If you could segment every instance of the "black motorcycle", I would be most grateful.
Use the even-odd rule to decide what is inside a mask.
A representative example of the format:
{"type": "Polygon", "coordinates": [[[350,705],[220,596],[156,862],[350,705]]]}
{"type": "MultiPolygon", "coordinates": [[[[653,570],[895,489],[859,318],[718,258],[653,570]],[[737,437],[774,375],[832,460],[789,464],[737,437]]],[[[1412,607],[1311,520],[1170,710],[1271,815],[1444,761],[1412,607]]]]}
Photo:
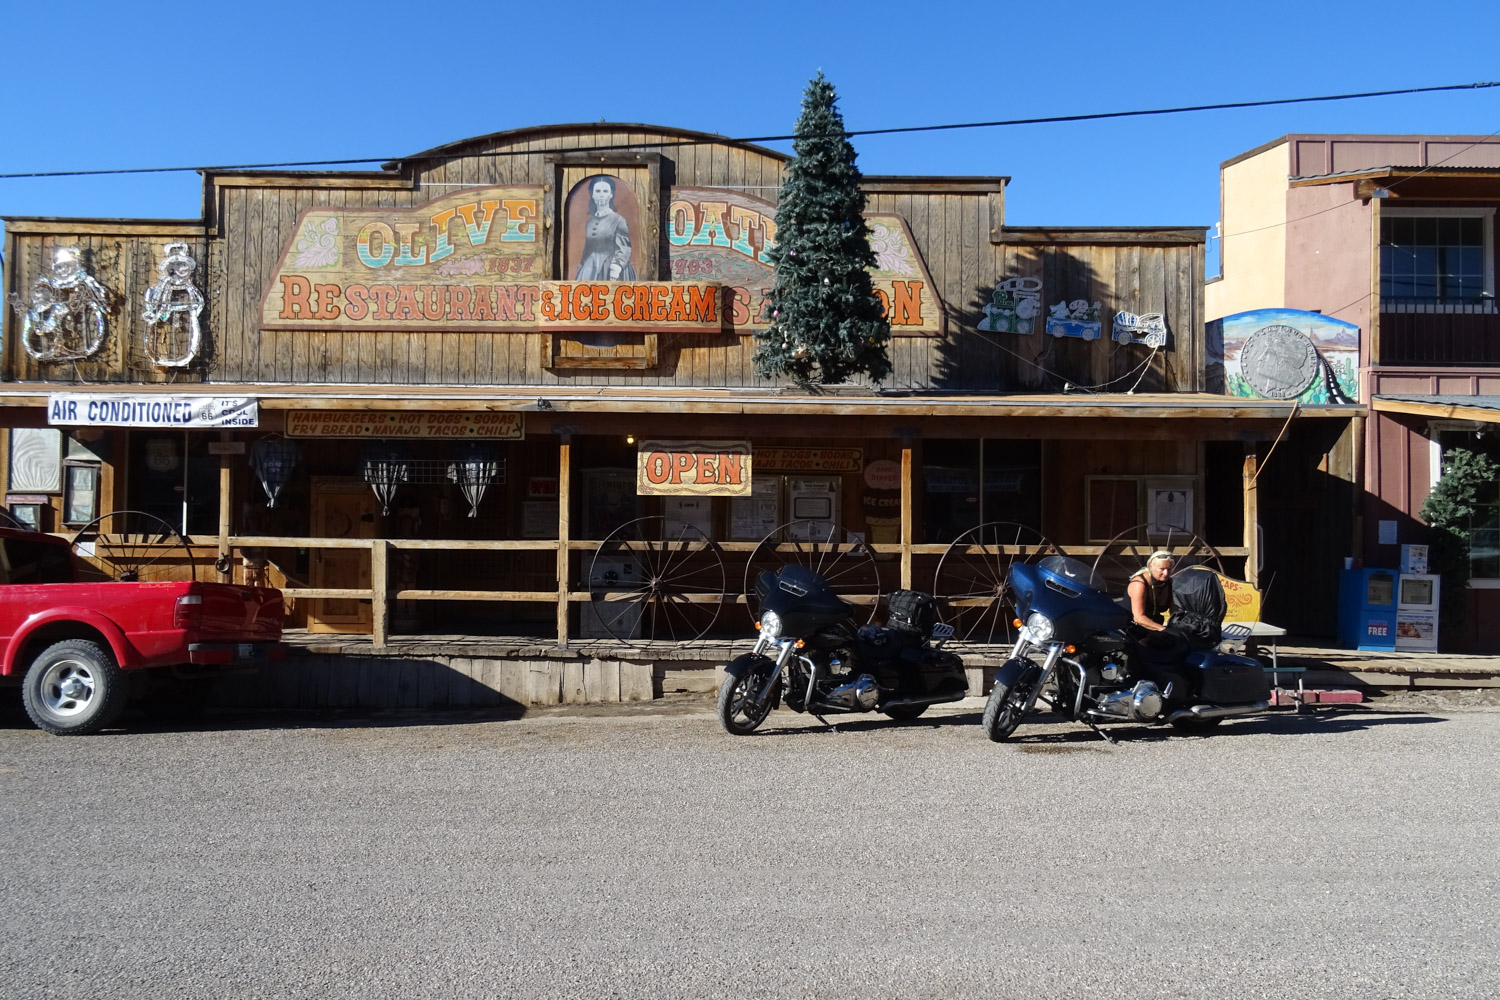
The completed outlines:
{"type": "Polygon", "coordinates": [[[1189,647],[1189,639],[1179,631],[1147,632],[1134,625],[1129,611],[1106,594],[1104,582],[1087,565],[1064,556],[1050,556],[1034,564],[1013,563],[1008,575],[1022,627],[1012,654],[997,673],[982,719],[985,733],[995,742],[1007,739],[1040,698],[1063,717],[1086,724],[1108,740],[1097,724],[1112,722],[1169,723],[1179,728],[1208,728],[1225,718],[1269,708],[1269,685],[1261,664],[1254,659],[1189,647]]]}
{"type": "Polygon", "coordinates": [[[717,703],[718,717],[729,734],[752,734],[779,703],[824,720],[822,714],[880,712],[896,720],[915,719],[932,704],[962,700],[968,689],[961,658],[940,648],[954,628],[936,621],[936,605],[931,596],[914,591],[897,591],[890,596],[887,626],[853,625],[855,607],[834,593],[825,579],[805,566],[789,565],[759,575],[755,588],[759,612],[759,635],[752,650],[729,663],[717,703]]]}

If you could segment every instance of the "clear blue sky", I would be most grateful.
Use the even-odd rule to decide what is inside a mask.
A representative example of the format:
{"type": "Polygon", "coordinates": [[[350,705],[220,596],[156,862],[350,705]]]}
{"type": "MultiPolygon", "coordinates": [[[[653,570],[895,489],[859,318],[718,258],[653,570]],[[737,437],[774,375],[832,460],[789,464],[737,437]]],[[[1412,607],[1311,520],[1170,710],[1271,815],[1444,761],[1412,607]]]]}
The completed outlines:
{"type": "MultiPolygon", "coordinates": [[[[1306,3],[898,3],[580,4],[328,2],[150,5],[0,1],[7,99],[0,116],[0,173],[400,156],[466,137],[531,125],[602,120],[668,125],[739,137],[789,133],[807,81],[820,67],[835,85],[849,129],[969,122],[1370,91],[1500,79],[1500,5],[1491,0],[1342,4],[1306,3]]],[[[1500,130],[1500,89],[1098,122],[857,138],[860,167],[868,174],[1010,175],[1007,222],[1017,225],[1212,225],[1217,216],[1219,162],[1289,132],[1491,133],[1500,130]]],[[[0,181],[0,216],[196,218],[201,180],[190,174],[0,181]]]]}

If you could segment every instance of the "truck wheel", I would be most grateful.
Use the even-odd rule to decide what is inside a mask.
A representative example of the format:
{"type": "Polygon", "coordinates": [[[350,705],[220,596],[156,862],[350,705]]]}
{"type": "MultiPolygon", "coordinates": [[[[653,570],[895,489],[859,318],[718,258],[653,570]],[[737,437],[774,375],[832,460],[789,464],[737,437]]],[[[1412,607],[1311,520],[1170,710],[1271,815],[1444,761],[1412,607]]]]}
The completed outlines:
{"type": "Polygon", "coordinates": [[[73,735],[93,733],[111,724],[124,708],[127,698],[126,679],[109,650],[90,640],[68,639],[49,646],[33,661],[26,674],[23,685],[23,701],[27,714],[38,728],[57,735],[73,735]]]}

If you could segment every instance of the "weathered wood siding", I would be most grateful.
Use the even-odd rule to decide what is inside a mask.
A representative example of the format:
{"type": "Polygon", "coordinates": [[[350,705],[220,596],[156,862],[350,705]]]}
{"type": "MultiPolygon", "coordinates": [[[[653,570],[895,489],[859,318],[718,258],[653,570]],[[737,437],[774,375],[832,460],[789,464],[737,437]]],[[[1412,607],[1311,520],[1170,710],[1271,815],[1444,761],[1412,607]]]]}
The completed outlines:
{"type": "MultiPolygon", "coordinates": [[[[580,147],[635,145],[645,154],[660,153],[662,185],[733,188],[774,203],[784,160],[767,151],[725,142],[677,145],[686,135],[670,131],[615,131],[602,126],[526,130],[443,147],[435,158],[410,161],[401,174],[255,176],[209,176],[207,237],[191,243],[199,261],[199,286],[207,295],[205,359],[183,373],[152,370],[140,356],[139,302],[166,240],[157,236],[96,234],[80,241],[19,234],[12,288],[26,289],[47,264],[53,244],[79,242],[93,250],[93,273],[122,299],[102,357],[78,366],[39,365],[10,347],[9,370],[17,379],[74,378],[97,382],[183,382],[328,384],[766,386],[753,372],[754,338],[735,334],[701,339],[662,334],[657,368],[636,372],[548,370],[542,333],[261,331],[260,301],[303,210],[318,206],[411,207],[467,186],[549,183],[539,230],[554,274],[558,274],[562,191],[554,159],[580,147]]],[[[1160,239],[1149,231],[1115,232],[1092,243],[1084,231],[1006,231],[1001,183],[947,178],[869,178],[869,209],[904,217],[947,310],[945,335],[893,337],[891,388],[919,390],[1064,391],[1065,384],[1111,391],[1194,391],[1203,388],[1203,241],[1160,239]],[[1043,281],[1043,309],[1061,300],[1100,301],[1107,335],[1115,311],[1164,312],[1171,335],[1168,349],[1156,353],[1139,346],[976,331],[997,279],[1035,276],[1043,281]]],[[[659,259],[667,257],[660,218],[652,220],[659,259]]]]}

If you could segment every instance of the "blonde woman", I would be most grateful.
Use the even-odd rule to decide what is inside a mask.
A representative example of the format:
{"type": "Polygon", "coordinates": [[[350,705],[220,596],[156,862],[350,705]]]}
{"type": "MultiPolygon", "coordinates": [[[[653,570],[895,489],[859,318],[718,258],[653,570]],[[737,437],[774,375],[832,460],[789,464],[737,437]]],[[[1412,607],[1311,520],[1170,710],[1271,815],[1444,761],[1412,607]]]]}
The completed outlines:
{"type": "Polygon", "coordinates": [[[1145,566],[1130,576],[1127,585],[1127,594],[1134,623],[1149,631],[1165,631],[1163,620],[1172,607],[1172,586],[1170,577],[1174,564],[1174,559],[1171,553],[1165,550],[1157,550],[1150,555],[1145,566]]]}

